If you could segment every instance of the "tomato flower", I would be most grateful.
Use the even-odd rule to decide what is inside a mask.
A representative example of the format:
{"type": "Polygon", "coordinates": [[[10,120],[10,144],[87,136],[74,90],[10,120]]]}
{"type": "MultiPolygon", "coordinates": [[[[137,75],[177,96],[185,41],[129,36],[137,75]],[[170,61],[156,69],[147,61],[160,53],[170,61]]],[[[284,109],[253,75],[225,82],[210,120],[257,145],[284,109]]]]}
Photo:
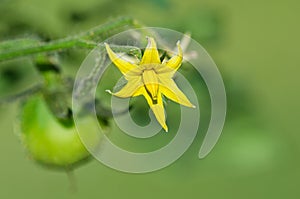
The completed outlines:
{"type": "Polygon", "coordinates": [[[105,43],[107,53],[110,59],[121,72],[127,81],[127,84],[119,91],[113,94],[110,90],[106,90],[113,95],[122,98],[134,97],[136,96],[143,95],[147,101],[157,120],[167,133],[168,129],[166,124],[162,96],[164,96],[178,103],[188,107],[195,107],[188,99],[185,95],[177,86],[173,79],[175,73],[181,65],[183,58],[182,50],[179,41],[177,42],[178,54],[166,61],[161,62],[160,59],[155,40],[151,37],[147,37],[148,41],[148,44],[141,59],[139,64],[132,63],[120,57],[113,52],[109,45],[105,43]]]}

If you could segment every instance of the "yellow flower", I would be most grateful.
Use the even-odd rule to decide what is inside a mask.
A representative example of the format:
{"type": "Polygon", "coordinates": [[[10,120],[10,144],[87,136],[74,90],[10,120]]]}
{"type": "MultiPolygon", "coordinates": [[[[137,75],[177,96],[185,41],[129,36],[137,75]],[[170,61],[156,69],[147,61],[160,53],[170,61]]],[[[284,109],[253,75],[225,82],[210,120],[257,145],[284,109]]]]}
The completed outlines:
{"type": "Polygon", "coordinates": [[[174,56],[170,59],[161,63],[155,40],[151,37],[147,37],[148,41],[148,44],[145,50],[142,58],[139,64],[131,63],[117,56],[105,42],[105,44],[108,55],[111,60],[118,68],[122,73],[128,82],[120,91],[113,93],[107,89],[107,91],[113,95],[122,98],[134,97],[136,96],[143,95],[146,99],[156,118],[159,123],[167,133],[168,129],[165,119],[165,114],[163,104],[162,95],[178,103],[188,107],[195,107],[181,91],[177,86],[173,79],[172,79],[176,71],[181,65],[183,58],[182,50],[179,42],[177,42],[178,54],[174,56]]]}

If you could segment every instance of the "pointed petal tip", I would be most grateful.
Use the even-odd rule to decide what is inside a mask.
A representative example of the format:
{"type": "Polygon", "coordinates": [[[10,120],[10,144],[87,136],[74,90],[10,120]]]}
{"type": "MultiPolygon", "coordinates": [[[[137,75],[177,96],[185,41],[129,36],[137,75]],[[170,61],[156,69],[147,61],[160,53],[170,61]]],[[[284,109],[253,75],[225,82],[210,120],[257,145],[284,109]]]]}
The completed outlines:
{"type": "Polygon", "coordinates": [[[191,32],[186,32],[185,31],[184,36],[191,37],[191,32]]]}
{"type": "Polygon", "coordinates": [[[195,109],[197,107],[195,105],[191,104],[186,104],[188,103],[182,104],[184,103],[176,102],[180,104],[181,104],[181,105],[186,107],[195,109]]]}
{"type": "Polygon", "coordinates": [[[146,39],[149,40],[153,39],[153,37],[147,36],[146,35],[146,39]]]}
{"type": "Polygon", "coordinates": [[[110,47],[109,44],[108,44],[105,42],[104,41],[104,45],[107,52],[110,57],[115,55],[114,54],[114,53],[110,47]]]}
{"type": "Polygon", "coordinates": [[[168,131],[168,127],[167,126],[163,126],[163,128],[167,134],[168,131]]]}
{"type": "Polygon", "coordinates": [[[178,56],[179,56],[183,57],[182,56],[183,51],[182,53],[181,41],[179,39],[176,44],[178,49],[178,56]]]}
{"type": "Polygon", "coordinates": [[[146,36],[147,41],[148,39],[148,43],[147,47],[154,48],[156,48],[156,43],[154,38],[149,36],[146,36]]]}
{"type": "Polygon", "coordinates": [[[126,60],[121,58],[119,54],[118,56],[110,47],[107,43],[104,43],[108,56],[113,64],[121,71],[121,73],[125,74],[129,71],[136,67],[136,65],[131,63],[126,60]]]}
{"type": "Polygon", "coordinates": [[[114,94],[108,89],[104,91],[108,93],[112,95],[114,94]]]}
{"type": "Polygon", "coordinates": [[[148,42],[144,52],[143,56],[141,60],[140,65],[145,64],[161,64],[159,53],[157,49],[157,45],[155,39],[151,37],[147,36],[146,39],[147,37],[148,42]]]}
{"type": "Polygon", "coordinates": [[[153,37],[148,37],[147,35],[146,39],[148,40],[148,46],[152,47],[156,46],[156,45],[155,41],[153,37]]]}
{"type": "Polygon", "coordinates": [[[149,46],[150,41],[150,37],[148,36],[146,36],[146,40],[147,40],[149,46]]]}
{"type": "Polygon", "coordinates": [[[176,44],[177,46],[177,54],[173,52],[170,52],[175,55],[171,57],[166,63],[166,65],[175,70],[177,70],[181,65],[183,58],[183,52],[180,44],[180,40],[178,40],[176,44]]]}
{"type": "MultiPolygon", "coordinates": [[[[190,103],[184,105],[184,106],[191,108],[196,108],[196,106],[190,103]]],[[[184,104],[180,103],[181,104],[183,105],[184,104]]]]}

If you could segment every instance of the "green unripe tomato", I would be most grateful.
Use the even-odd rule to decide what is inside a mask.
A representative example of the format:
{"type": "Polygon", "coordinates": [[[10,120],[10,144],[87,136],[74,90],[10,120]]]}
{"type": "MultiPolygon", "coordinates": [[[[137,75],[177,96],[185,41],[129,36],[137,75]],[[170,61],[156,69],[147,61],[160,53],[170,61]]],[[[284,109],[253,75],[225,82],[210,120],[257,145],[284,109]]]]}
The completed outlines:
{"type": "MultiPolygon", "coordinates": [[[[29,98],[22,107],[20,122],[20,128],[22,141],[30,155],[36,161],[45,165],[60,168],[71,168],[81,162],[85,162],[85,160],[89,159],[90,155],[81,141],[77,133],[75,125],[70,126],[66,126],[60,123],[50,111],[42,95],[37,95],[29,98]]],[[[99,137],[95,136],[96,129],[95,127],[95,123],[87,118],[83,123],[85,123],[87,131],[91,137],[91,141],[95,140],[95,144],[99,137]]]]}

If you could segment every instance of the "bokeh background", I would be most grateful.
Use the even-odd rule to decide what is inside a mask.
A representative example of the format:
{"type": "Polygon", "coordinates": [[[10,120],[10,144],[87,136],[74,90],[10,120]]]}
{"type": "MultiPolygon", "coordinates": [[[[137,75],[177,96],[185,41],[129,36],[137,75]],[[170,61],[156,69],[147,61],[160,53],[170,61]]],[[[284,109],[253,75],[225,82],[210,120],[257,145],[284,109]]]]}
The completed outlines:
{"type": "MultiPolygon", "coordinates": [[[[298,76],[300,71],[299,40],[300,30],[299,26],[300,6],[299,1],[291,0],[242,1],[234,0],[225,1],[211,0],[147,0],[143,1],[135,0],[87,0],[83,1],[65,0],[42,1],[38,0],[0,0],[0,41],[14,38],[39,37],[48,40],[65,37],[93,27],[117,16],[130,16],[149,26],[158,26],[191,33],[193,38],[203,45],[216,62],[223,76],[228,96],[228,116],[222,136],[213,151],[203,161],[196,158],[202,141],[205,124],[193,144],[179,160],[165,169],[152,173],[136,175],[123,173],[110,169],[96,161],[92,161],[76,169],[75,173],[78,185],[77,192],[70,191],[68,178],[65,173],[46,169],[36,164],[28,158],[20,141],[13,128],[19,111],[19,104],[13,103],[0,107],[0,198],[145,198],[257,198],[299,198],[300,173],[299,144],[300,137],[298,124],[300,109],[299,80],[298,76]]],[[[5,64],[0,67],[0,92],[2,97],[21,91],[40,80],[33,67],[25,59],[19,64],[5,64]]],[[[68,73],[74,73],[85,56],[73,56],[83,54],[77,51],[64,54],[62,60],[68,73]]]]}

